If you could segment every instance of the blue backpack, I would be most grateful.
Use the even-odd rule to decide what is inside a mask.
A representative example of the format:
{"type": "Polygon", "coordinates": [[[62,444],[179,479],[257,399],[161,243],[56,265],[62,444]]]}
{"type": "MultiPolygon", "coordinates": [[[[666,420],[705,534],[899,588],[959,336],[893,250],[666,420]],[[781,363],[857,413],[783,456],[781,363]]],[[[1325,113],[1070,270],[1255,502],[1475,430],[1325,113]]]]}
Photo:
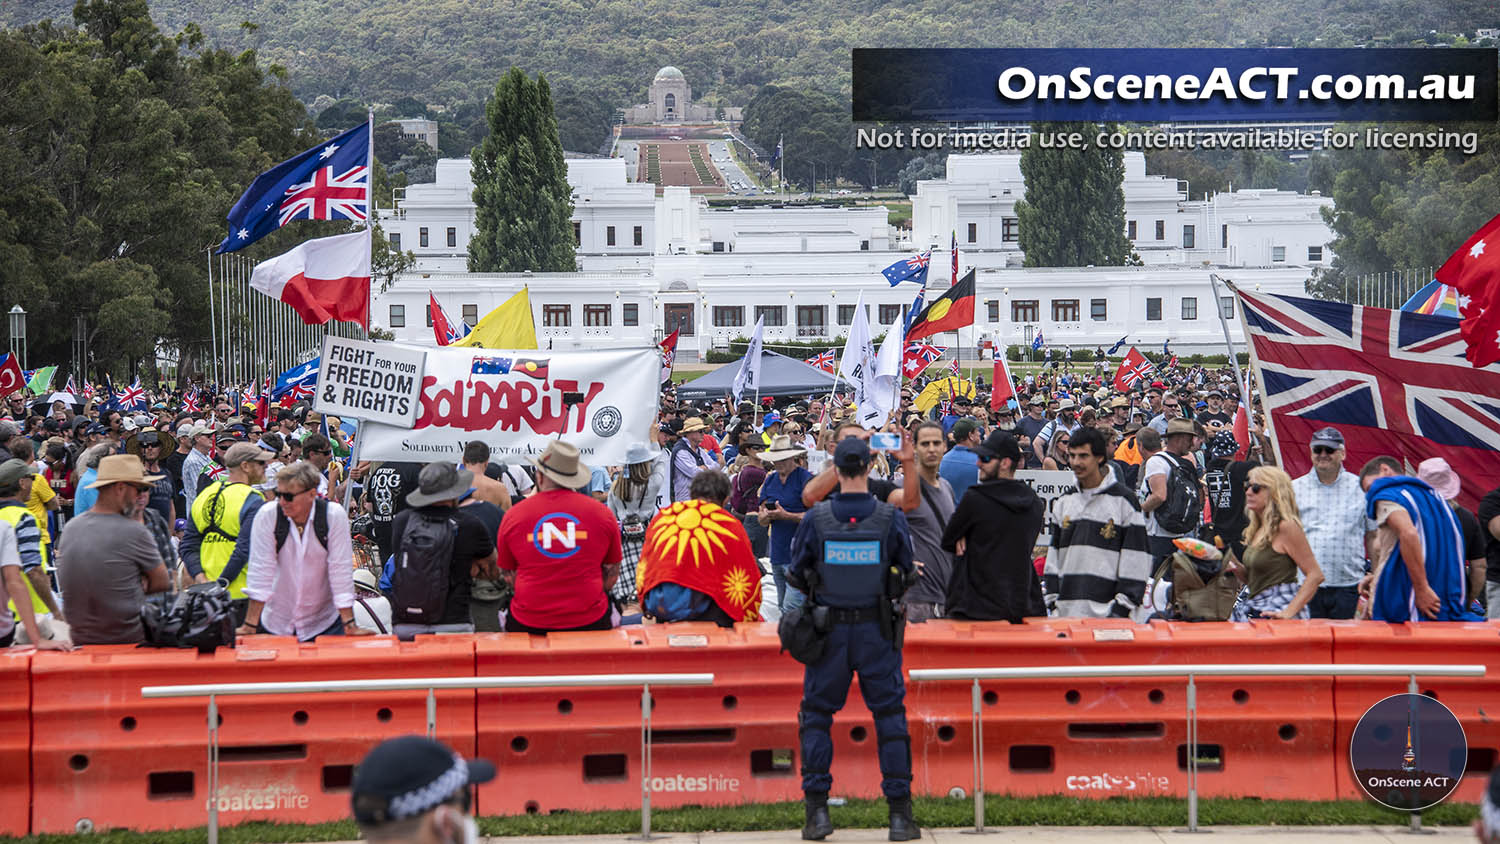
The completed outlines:
{"type": "Polygon", "coordinates": [[[644,613],[661,622],[682,621],[700,619],[715,606],[713,599],[701,592],[675,583],[667,582],[653,587],[644,597],[641,605],[644,613]]]}

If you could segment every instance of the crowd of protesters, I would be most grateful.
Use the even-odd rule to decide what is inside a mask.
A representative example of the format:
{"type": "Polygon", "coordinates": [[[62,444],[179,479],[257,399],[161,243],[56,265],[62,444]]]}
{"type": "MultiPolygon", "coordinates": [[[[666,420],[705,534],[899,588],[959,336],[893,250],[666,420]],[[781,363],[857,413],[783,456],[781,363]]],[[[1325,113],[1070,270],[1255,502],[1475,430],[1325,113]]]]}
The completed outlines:
{"type": "MultiPolygon", "coordinates": [[[[0,641],[53,649],[144,640],[140,609],[149,594],[217,582],[230,594],[237,631],[299,637],[499,631],[536,633],[605,628],[643,621],[711,620],[723,624],[776,618],[784,603],[791,542],[804,513],[838,487],[831,457],[840,440],[876,433],[855,421],[855,409],[844,395],[680,402],[668,384],[649,440],[630,445],[620,466],[591,466],[564,440],[524,463],[493,463],[486,445],[471,441],[460,463],[350,463],[353,427],[292,402],[265,415],[222,395],[200,412],[165,392],[145,411],[11,399],[0,427],[0,590],[11,611],[0,613],[0,641]],[[369,565],[356,565],[358,542],[368,546],[369,565]],[[692,575],[704,565],[723,578],[692,575]]],[[[1193,367],[1116,391],[1100,371],[1054,370],[1015,379],[1009,401],[992,408],[982,379],[951,378],[935,404],[918,405],[928,378],[909,383],[884,430],[899,435],[900,446],[876,453],[869,491],[905,511],[920,579],[905,597],[909,619],[1013,620],[1042,616],[1193,618],[1182,597],[1200,584],[1173,584],[1184,565],[1215,568],[1236,595],[1226,618],[1373,618],[1393,621],[1495,617],[1500,609],[1500,489],[1484,497],[1474,513],[1458,504],[1459,477],[1441,458],[1381,458],[1346,468],[1344,433],[1322,428],[1306,444],[1313,469],[1297,479],[1278,468],[1252,401],[1245,431],[1233,431],[1239,391],[1230,372],[1193,367]],[[1024,472],[1039,469],[1071,472],[1074,490],[1044,502],[1024,472]]]]}

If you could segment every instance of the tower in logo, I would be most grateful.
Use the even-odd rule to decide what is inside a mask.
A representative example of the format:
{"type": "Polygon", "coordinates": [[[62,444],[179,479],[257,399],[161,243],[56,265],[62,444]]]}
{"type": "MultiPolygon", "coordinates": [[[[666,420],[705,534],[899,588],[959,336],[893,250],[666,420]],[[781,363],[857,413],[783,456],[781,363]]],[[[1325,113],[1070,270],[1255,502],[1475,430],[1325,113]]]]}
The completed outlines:
{"type": "Polygon", "coordinates": [[[1411,772],[1415,770],[1416,766],[1416,757],[1412,743],[1412,716],[1410,711],[1408,711],[1408,719],[1406,731],[1406,747],[1402,758],[1401,769],[1404,772],[1411,772]]]}

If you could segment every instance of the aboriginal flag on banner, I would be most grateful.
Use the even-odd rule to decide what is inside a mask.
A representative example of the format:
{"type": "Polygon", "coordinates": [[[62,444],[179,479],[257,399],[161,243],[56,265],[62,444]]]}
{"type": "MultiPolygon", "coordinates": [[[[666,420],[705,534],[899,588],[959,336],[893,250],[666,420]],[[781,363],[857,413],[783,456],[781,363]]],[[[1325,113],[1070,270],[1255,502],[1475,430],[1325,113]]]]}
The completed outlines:
{"type": "Polygon", "coordinates": [[[549,359],[516,358],[510,369],[511,372],[525,375],[544,381],[548,378],[548,371],[549,359]]]}
{"type": "Polygon", "coordinates": [[[913,322],[906,335],[907,343],[921,338],[945,331],[954,331],[973,324],[975,317],[975,272],[971,269],[961,280],[938,298],[932,301],[913,322]]]}

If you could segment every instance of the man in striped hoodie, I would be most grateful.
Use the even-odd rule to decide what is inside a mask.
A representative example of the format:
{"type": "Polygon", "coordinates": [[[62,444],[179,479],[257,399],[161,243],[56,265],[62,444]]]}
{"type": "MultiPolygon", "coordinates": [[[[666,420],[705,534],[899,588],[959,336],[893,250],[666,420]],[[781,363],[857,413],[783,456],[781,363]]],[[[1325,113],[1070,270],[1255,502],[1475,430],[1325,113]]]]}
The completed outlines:
{"type": "Polygon", "coordinates": [[[1057,499],[1049,517],[1051,544],[1047,553],[1043,582],[1046,603],[1050,615],[1068,617],[1126,618],[1141,604],[1151,562],[1144,519],[1133,491],[1117,480],[1108,461],[1108,446],[1098,428],[1084,428],[1075,433],[1069,444],[1069,461],[1080,490],[1057,499]]]}

